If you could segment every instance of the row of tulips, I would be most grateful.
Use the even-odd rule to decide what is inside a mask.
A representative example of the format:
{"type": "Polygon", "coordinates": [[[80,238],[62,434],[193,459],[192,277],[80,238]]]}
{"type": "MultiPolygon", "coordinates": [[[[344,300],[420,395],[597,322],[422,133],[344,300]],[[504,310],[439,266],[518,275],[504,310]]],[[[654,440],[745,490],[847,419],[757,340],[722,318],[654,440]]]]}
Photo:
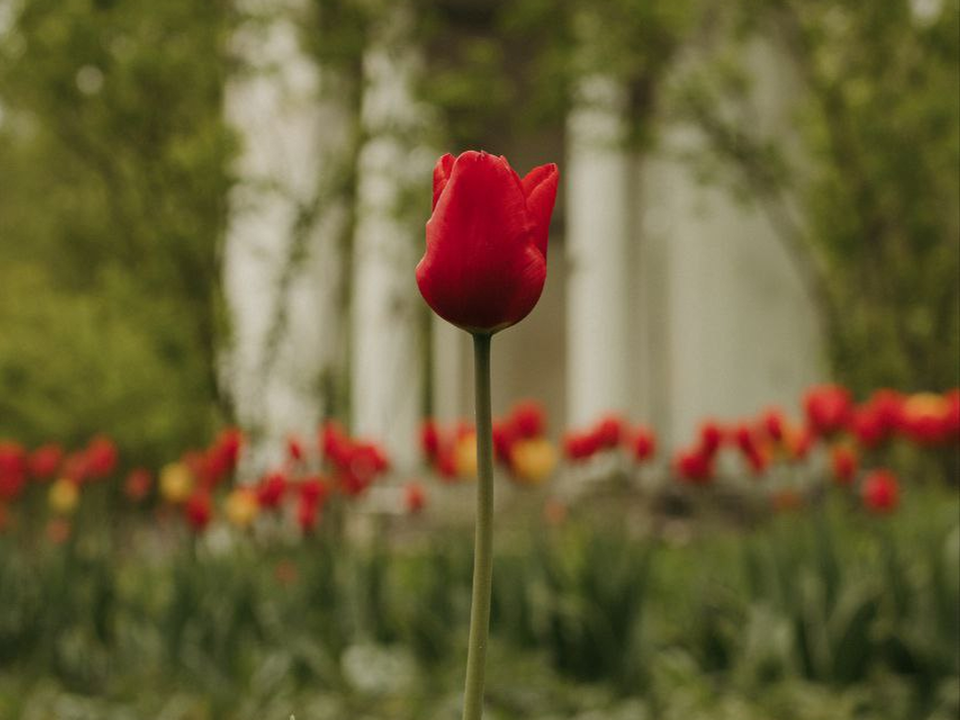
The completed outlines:
{"type": "MultiPolygon", "coordinates": [[[[749,473],[758,478],[774,473],[777,467],[799,467],[820,444],[828,450],[830,474],[837,485],[859,488],[862,501],[869,510],[888,513],[898,505],[900,492],[896,475],[885,468],[862,469],[863,458],[896,441],[924,448],[955,446],[960,438],[960,391],[905,395],[883,388],[858,405],[848,390],[832,384],[811,388],[803,398],[804,420],[791,422],[779,409],[768,409],[754,419],[725,423],[705,419],[693,443],[674,452],[667,472],[681,484],[700,487],[720,478],[721,457],[740,458],[740,465],[726,464],[737,474],[749,473]]],[[[191,528],[202,533],[219,514],[237,528],[249,528],[260,515],[269,514],[291,519],[305,535],[315,531],[327,502],[357,500],[392,470],[388,456],[379,444],[350,437],[337,422],[323,424],[314,443],[290,436],[282,465],[251,482],[238,472],[246,438],[235,428],[224,429],[207,448],[189,451],[155,475],[143,467],[130,469],[121,486],[123,495],[134,505],[147,505],[156,494],[163,509],[178,508],[191,528]]],[[[97,435],[85,448],[69,453],[52,443],[29,451],[14,442],[0,442],[0,530],[12,523],[10,508],[30,492],[43,492],[62,532],[63,520],[74,513],[85,489],[117,475],[120,455],[111,439],[97,435]]],[[[522,486],[539,485],[556,473],[561,455],[548,437],[546,413],[538,402],[522,401],[493,425],[494,458],[507,478],[522,486]]],[[[658,457],[657,435],[649,426],[633,426],[613,413],[586,428],[565,433],[561,452],[570,466],[586,465],[599,456],[621,455],[640,467],[650,464],[658,457]]],[[[475,430],[464,421],[448,428],[428,419],[422,426],[421,447],[426,467],[443,483],[453,483],[477,476],[475,430]]],[[[427,492],[423,483],[410,479],[396,495],[401,510],[416,514],[426,506],[427,492]]],[[[771,499],[781,509],[804,502],[796,487],[778,488],[771,499]]]]}

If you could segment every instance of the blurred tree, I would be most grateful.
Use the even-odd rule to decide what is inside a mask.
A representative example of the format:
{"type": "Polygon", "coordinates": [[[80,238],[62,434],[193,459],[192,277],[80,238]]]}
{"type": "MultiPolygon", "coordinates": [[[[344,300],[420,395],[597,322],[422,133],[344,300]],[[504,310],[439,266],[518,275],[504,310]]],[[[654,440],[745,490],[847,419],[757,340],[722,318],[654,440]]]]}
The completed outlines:
{"type": "Polygon", "coordinates": [[[813,279],[827,327],[832,363],[838,377],[862,394],[884,384],[912,390],[956,386],[960,353],[960,103],[957,88],[960,59],[960,4],[957,0],[860,3],[849,0],[741,0],[725,27],[726,38],[718,42],[718,62],[681,85],[673,111],[695,122],[709,135],[716,157],[743,196],[766,207],[790,245],[804,253],[809,276],[813,279]],[[791,157],[785,150],[784,137],[766,137],[729,110],[731,97],[745,102],[749,68],[743,67],[742,43],[759,32],[784,49],[805,88],[797,124],[803,147],[791,157]],[[798,200],[798,211],[791,211],[790,198],[798,200]]]}
{"type": "Polygon", "coordinates": [[[201,440],[213,422],[229,415],[229,404],[218,394],[216,348],[221,332],[219,259],[232,140],[220,117],[229,6],[225,2],[195,3],[188,0],[141,4],[130,0],[33,0],[22,5],[12,27],[0,39],[0,97],[4,110],[0,133],[0,160],[6,181],[0,196],[0,317],[4,331],[0,345],[0,433],[36,443],[47,436],[78,440],[97,429],[118,435],[125,449],[153,456],[201,440]]]}

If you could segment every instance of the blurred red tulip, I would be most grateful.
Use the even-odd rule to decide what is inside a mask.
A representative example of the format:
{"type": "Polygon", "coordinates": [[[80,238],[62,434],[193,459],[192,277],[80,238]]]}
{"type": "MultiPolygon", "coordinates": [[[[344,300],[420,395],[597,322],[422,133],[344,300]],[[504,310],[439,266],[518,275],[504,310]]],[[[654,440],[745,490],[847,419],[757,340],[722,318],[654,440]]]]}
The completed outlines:
{"type": "Polygon", "coordinates": [[[904,434],[918,444],[926,446],[932,446],[944,443],[951,438],[951,425],[955,422],[953,416],[955,411],[948,396],[931,393],[918,393],[908,397],[903,403],[901,415],[901,428],[904,434]]]}
{"type": "Polygon", "coordinates": [[[724,435],[724,431],[721,425],[713,420],[707,420],[702,423],[699,433],[699,441],[698,452],[707,457],[712,457],[716,453],[723,441],[724,435]]]}
{"type": "Polygon", "coordinates": [[[152,486],[152,479],[148,470],[141,468],[131,470],[126,479],[124,485],[124,493],[128,499],[136,503],[141,502],[148,494],[152,486]]]}
{"type": "Polygon", "coordinates": [[[820,385],[809,389],[804,398],[804,407],[809,425],[818,435],[830,436],[844,429],[848,421],[852,408],[852,398],[850,393],[847,389],[837,385],[820,385]]]}
{"type": "Polygon", "coordinates": [[[851,411],[848,428],[860,445],[868,449],[876,447],[889,440],[902,425],[903,396],[893,390],[882,389],[874,392],[868,400],[851,411]]]}
{"type": "Polygon", "coordinates": [[[296,462],[304,461],[305,453],[302,442],[295,436],[289,436],[287,439],[287,454],[290,459],[296,462]]]}
{"type": "Polygon", "coordinates": [[[769,439],[775,442],[781,442],[784,438],[786,422],[782,411],[777,408],[771,408],[766,410],[761,419],[761,423],[764,431],[769,439]]]}
{"type": "Polygon", "coordinates": [[[205,490],[201,489],[194,492],[187,500],[184,506],[184,513],[189,525],[195,532],[200,533],[204,531],[212,519],[213,515],[213,509],[211,499],[209,493],[205,490]]]}
{"type": "Polygon", "coordinates": [[[887,469],[878,469],[871,472],[864,480],[862,490],[862,496],[865,507],[872,512],[882,514],[892,512],[899,505],[899,487],[896,476],[887,469]]]}
{"type": "Polygon", "coordinates": [[[262,509],[275,509],[279,508],[287,488],[287,479],[281,472],[273,472],[262,478],[256,488],[257,501],[262,509]]]}
{"type": "Polygon", "coordinates": [[[859,459],[855,451],[849,445],[836,445],[831,450],[831,463],[834,479],[837,484],[844,485],[848,485],[852,484],[856,475],[859,464],[859,459]]]}
{"type": "Polygon", "coordinates": [[[570,431],[564,437],[563,445],[566,457],[572,461],[577,462],[586,460],[593,456],[600,448],[597,436],[592,432],[584,432],[570,431]]]}
{"type": "Polygon", "coordinates": [[[96,436],[88,445],[84,453],[86,462],[87,477],[95,479],[102,479],[107,477],[115,471],[118,460],[118,451],[112,440],[104,436],[96,436]]]}
{"type": "Polygon", "coordinates": [[[815,434],[807,427],[797,429],[791,428],[787,428],[785,436],[785,446],[789,459],[795,462],[801,462],[806,459],[816,439],[815,434]]]}
{"type": "Polygon", "coordinates": [[[601,449],[614,449],[619,447],[625,435],[625,422],[622,417],[616,414],[608,414],[600,419],[595,426],[593,432],[596,439],[597,446],[601,449]]]}
{"type": "Polygon", "coordinates": [[[320,431],[320,446],[325,459],[337,467],[345,467],[349,462],[349,456],[352,445],[347,435],[339,423],[333,420],[325,422],[320,431]]]}
{"type": "Polygon", "coordinates": [[[643,463],[653,458],[656,452],[656,436],[653,430],[646,426],[641,425],[634,430],[628,444],[636,463],[643,463]]]}
{"type": "Polygon", "coordinates": [[[23,447],[16,443],[5,441],[0,441],[0,501],[10,501],[18,498],[26,482],[27,476],[27,456],[23,447]]]}
{"type": "Polygon", "coordinates": [[[435,468],[441,479],[448,482],[454,481],[457,477],[457,469],[456,454],[453,445],[446,445],[441,448],[436,460],[435,468]]]}
{"type": "Polygon", "coordinates": [[[960,389],[954,389],[945,393],[945,397],[948,407],[946,416],[945,429],[946,439],[953,442],[960,442],[960,389]]]}
{"type": "Polygon", "coordinates": [[[314,532],[318,524],[320,515],[320,507],[318,503],[312,501],[302,495],[297,505],[297,522],[302,533],[306,535],[314,532]]]}
{"type": "Polygon", "coordinates": [[[508,466],[511,461],[512,447],[517,439],[517,435],[515,427],[509,420],[492,423],[492,439],[495,457],[497,461],[508,466]]]}
{"type": "Polygon", "coordinates": [[[420,432],[421,448],[424,455],[428,462],[433,462],[436,458],[439,452],[441,442],[439,429],[435,421],[431,419],[427,419],[422,423],[420,432]]]}
{"type": "Polygon", "coordinates": [[[404,489],[404,504],[408,513],[413,514],[421,512],[426,507],[427,497],[424,489],[418,482],[409,482],[404,489]]]}
{"type": "Polygon", "coordinates": [[[300,481],[297,486],[300,497],[303,501],[312,503],[320,507],[324,505],[330,493],[330,487],[327,481],[320,477],[310,477],[300,481]]]}
{"type": "Polygon", "coordinates": [[[527,439],[538,437],[544,434],[546,425],[545,410],[541,404],[532,400],[524,400],[515,404],[509,418],[509,423],[517,437],[527,439]]]}
{"type": "Polygon", "coordinates": [[[87,478],[88,472],[88,463],[86,453],[82,452],[75,452],[70,454],[64,459],[62,468],[61,475],[77,483],[81,483],[87,478]]]}
{"type": "Polygon", "coordinates": [[[699,449],[680,451],[674,458],[674,469],[679,479],[694,484],[708,484],[713,478],[714,469],[712,456],[699,449]]]}
{"type": "Polygon", "coordinates": [[[34,450],[30,455],[28,462],[30,473],[34,479],[51,479],[56,475],[63,459],[64,454],[62,449],[59,445],[53,444],[46,444],[34,450]]]}

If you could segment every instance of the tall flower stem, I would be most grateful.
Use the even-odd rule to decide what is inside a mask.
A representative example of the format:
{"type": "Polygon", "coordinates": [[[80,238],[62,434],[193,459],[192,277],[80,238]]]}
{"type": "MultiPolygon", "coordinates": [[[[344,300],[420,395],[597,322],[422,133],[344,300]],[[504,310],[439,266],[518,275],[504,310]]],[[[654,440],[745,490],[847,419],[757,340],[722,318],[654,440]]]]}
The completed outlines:
{"type": "Polygon", "coordinates": [[[490,361],[491,334],[477,333],[473,335],[475,368],[475,406],[478,470],[473,587],[464,704],[463,720],[478,720],[482,717],[486,651],[488,643],[492,577],[493,500],[493,474],[490,361]]]}

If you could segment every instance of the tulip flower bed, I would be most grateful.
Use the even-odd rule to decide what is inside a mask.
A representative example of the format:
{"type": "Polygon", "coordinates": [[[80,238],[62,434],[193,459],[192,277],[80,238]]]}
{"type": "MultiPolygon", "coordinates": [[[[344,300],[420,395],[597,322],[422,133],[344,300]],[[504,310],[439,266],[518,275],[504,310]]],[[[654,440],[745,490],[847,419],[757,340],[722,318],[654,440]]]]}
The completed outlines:
{"type": "MultiPolygon", "coordinates": [[[[745,422],[704,421],[693,442],[665,459],[653,430],[612,415],[564,435],[560,450],[549,439],[545,414],[537,403],[522,402],[493,424],[493,449],[502,476],[512,481],[496,544],[487,715],[492,718],[854,718],[957,717],[960,634],[960,532],[955,484],[960,395],[877,393],[858,406],[844,389],[825,385],[807,393],[801,423],[771,409],[745,422]]],[[[350,437],[335,422],[322,426],[315,443],[291,437],[282,465],[251,479],[245,471],[243,434],[225,429],[206,450],[192,451],[159,470],[125,467],[115,446],[102,435],[72,454],[50,444],[30,451],[8,441],[0,447],[0,717],[343,718],[456,718],[459,714],[472,556],[462,493],[478,470],[474,430],[466,422],[447,427],[427,421],[421,436],[424,466],[415,478],[397,475],[379,444],[350,437]]]]}
{"type": "MultiPolygon", "coordinates": [[[[736,530],[707,517],[681,523],[655,536],[613,517],[600,524],[574,509],[561,525],[543,526],[538,519],[499,537],[492,614],[490,717],[503,719],[768,718],[955,718],[960,588],[956,497],[944,489],[919,489],[893,518],[853,513],[839,494],[813,512],[780,514],[756,530],[736,530]]],[[[321,531],[302,542],[277,541],[265,546],[250,536],[224,545],[209,541],[160,552],[153,537],[134,534],[113,550],[92,527],[81,539],[31,548],[8,534],[0,543],[0,718],[267,718],[454,718],[459,711],[462,653],[470,591],[470,539],[465,531],[448,530],[440,543],[425,535],[392,544],[340,545],[321,531]]]]}

